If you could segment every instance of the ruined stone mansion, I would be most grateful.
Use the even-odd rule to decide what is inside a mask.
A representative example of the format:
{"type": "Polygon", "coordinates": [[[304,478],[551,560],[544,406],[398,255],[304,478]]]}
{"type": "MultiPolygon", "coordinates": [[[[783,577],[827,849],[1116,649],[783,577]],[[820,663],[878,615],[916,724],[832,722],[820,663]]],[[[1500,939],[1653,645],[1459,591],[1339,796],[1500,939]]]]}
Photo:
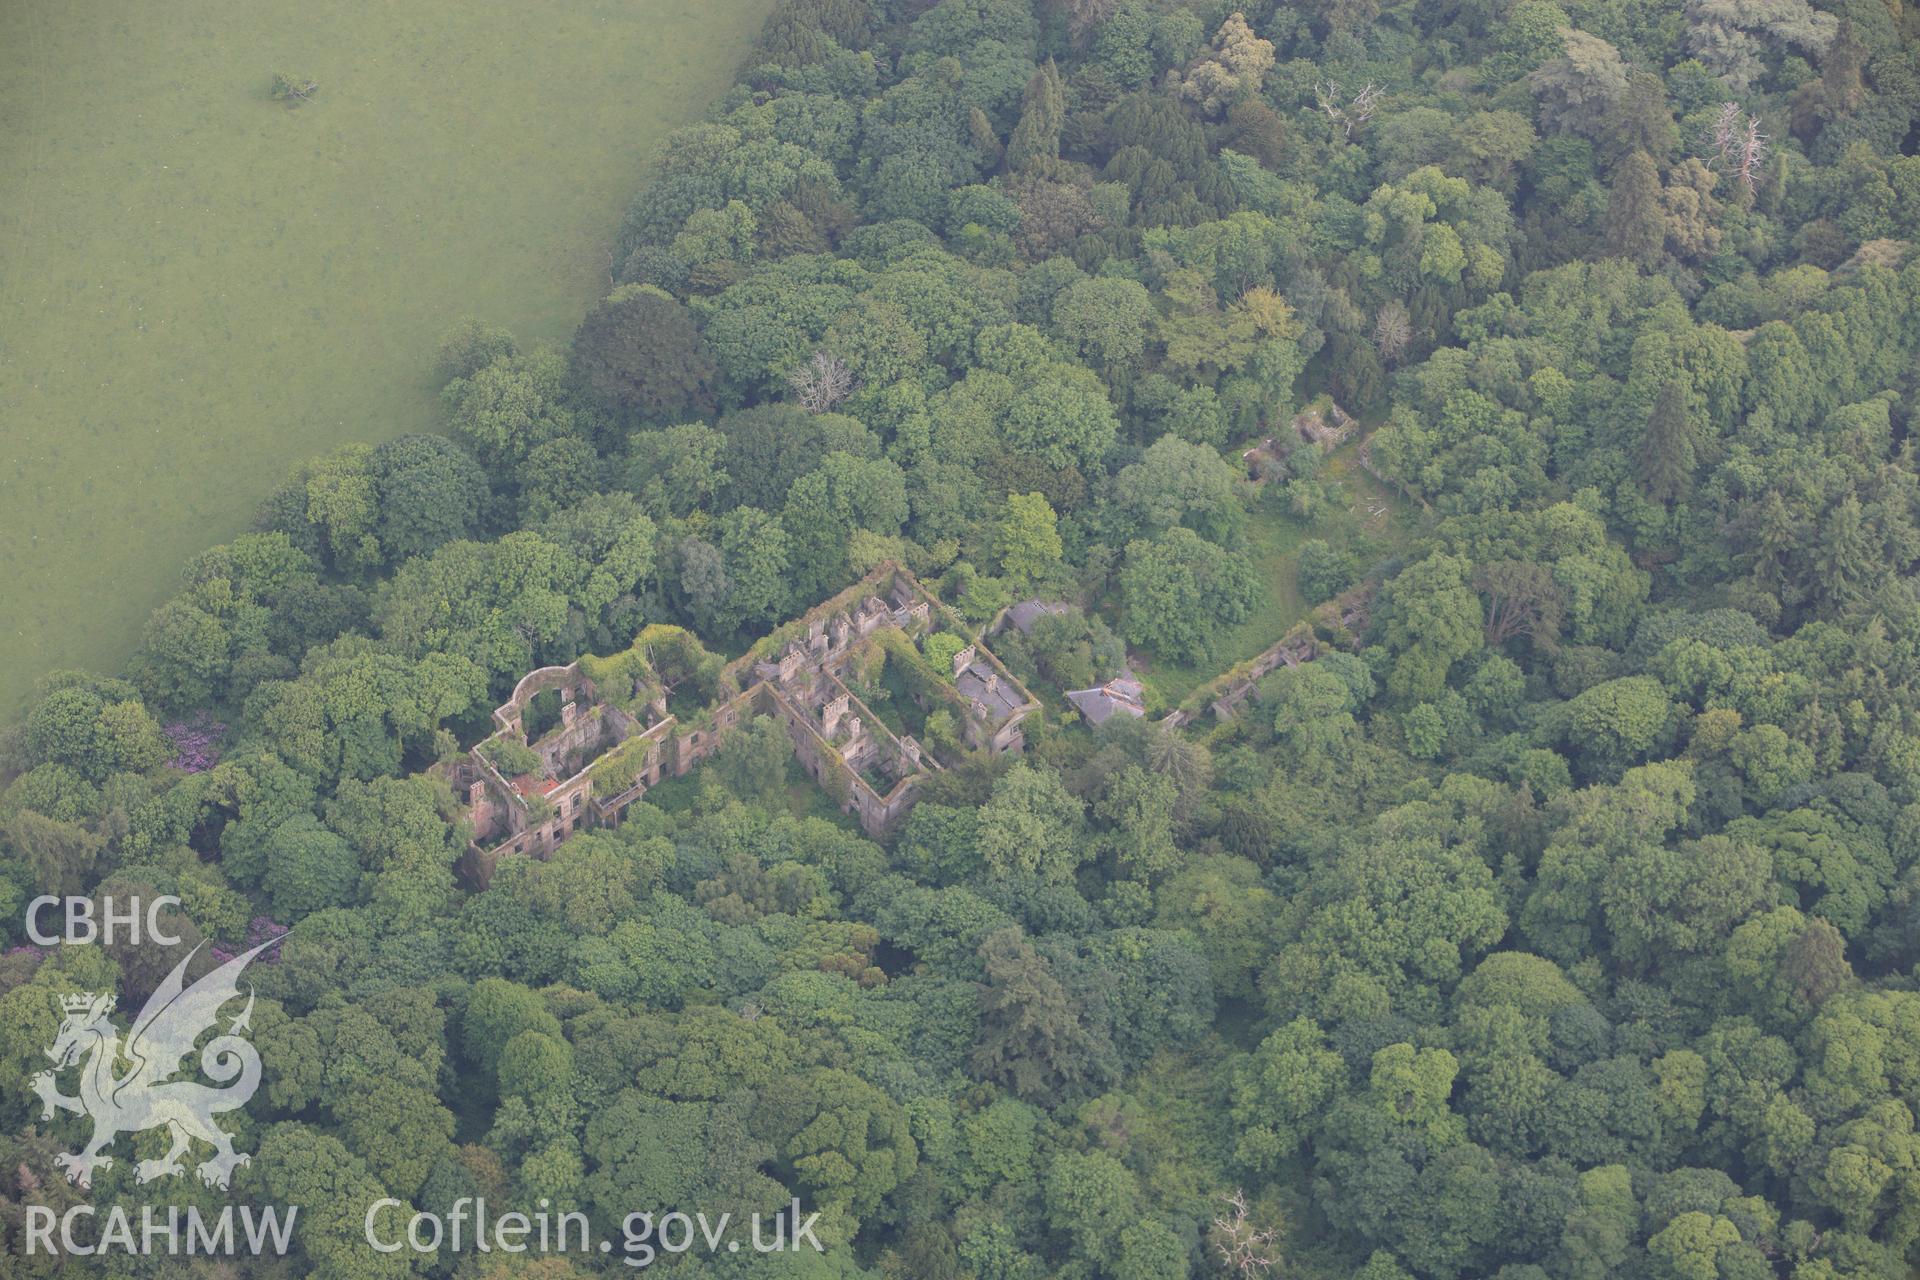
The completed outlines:
{"type": "Polygon", "coordinates": [[[706,667],[719,664],[690,634],[673,627],[648,627],[625,654],[533,670],[520,679],[508,701],[493,711],[494,732],[471,751],[435,768],[461,798],[472,833],[464,867],[469,878],[484,885],[504,855],[545,857],[580,828],[615,826],[629,807],[664,779],[684,776],[716,751],[731,731],[759,716],[776,716],[785,725],[797,758],[819,785],[872,836],[884,835],[911,809],[918,785],[944,766],[910,733],[895,733],[855,691],[864,677],[894,662],[897,680],[919,715],[947,710],[964,745],[998,754],[1023,749],[1022,723],[1040,704],[970,629],[902,567],[889,561],[849,588],[765,637],[743,656],[714,673],[706,667]],[[921,651],[927,635],[951,632],[962,647],[936,671],[921,651]],[[706,704],[680,717],[669,711],[669,694],[690,685],[714,690],[706,704]],[[534,699],[557,691],[559,720],[529,740],[534,699]]]}

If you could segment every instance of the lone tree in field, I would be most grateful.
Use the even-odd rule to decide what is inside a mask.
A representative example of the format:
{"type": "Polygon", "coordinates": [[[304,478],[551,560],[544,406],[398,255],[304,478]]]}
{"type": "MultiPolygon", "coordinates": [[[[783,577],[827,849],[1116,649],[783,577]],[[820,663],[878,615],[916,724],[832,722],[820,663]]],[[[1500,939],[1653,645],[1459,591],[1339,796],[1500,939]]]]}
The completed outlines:
{"type": "Polygon", "coordinates": [[[305,76],[294,76],[281,72],[275,72],[270,95],[274,100],[283,102],[290,108],[299,106],[312,99],[319,89],[318,83],[305,76]]]}

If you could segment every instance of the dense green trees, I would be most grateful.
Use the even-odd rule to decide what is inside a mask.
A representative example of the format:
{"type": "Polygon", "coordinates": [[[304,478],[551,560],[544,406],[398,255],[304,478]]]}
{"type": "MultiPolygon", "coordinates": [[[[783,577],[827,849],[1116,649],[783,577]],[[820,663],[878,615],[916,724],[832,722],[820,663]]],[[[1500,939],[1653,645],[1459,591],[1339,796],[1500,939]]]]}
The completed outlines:
{"type": "MultiPolygon", "coordinates": [[[[184,934],[234,951],[255,928],[291,923],[282,963],[254,970],[264,1083],[239,1194],[303,1204],[297,1271],[357,1276],[405,1269],[359,1243],[368,1198],[580,1209],[610,1232],[634,1208],[820,1212],[829,1252],[781,1261],[801,1276],[1117,1280],[1226,1274],[1417,1280],[1649,1277],[1900,1280],[1920,1258],[1920,693],[1920,490],[1908,441],[1920,340],[1920,163],[1906,154],[1920,95],[1906,22],[1882,6],[1206,5],[1118,0],[782,0],[733,91],[670,142],[620,233],[613,286],[561,352],[467,321],[442,346],[444,434],[346,448],[295,467],[247,533],[194,559],[123,680],[57,676],[0,750],[0,931],[11,944],[34,894],[175,893],[184,934]],[[486,732],[486,714],[529,667],[622,650],[650,623],[684,626],[731,653],[891,558],[978,626],[1029,597],[1051,606],[989,641],[1048,701],[1017,759],[967,751],[947,710],[870,671],[860,696],[943,765],[900,830],[870,843],[790,779],[785,731],[751,727],[615,830],[577,834],[546,860],[506,857],[483,893],[456,875],[471,832],[431,765],[486,732]],[[1153,710],[1286,635],[1288,652],[1223,718],[1135,719],[1064,723],[1056,693],[1137,674],[1153,710]],[[1358,416],[1357,441],[1310,447],[1287,424],[1323,391],[1358,416]]],[[[0,956],[1,1197],[59,1192],[45,1155],[77,1122],[24,1129],[60,991],[149,988],[154,957],[120,946],[0,956]]],[[[611,1259],[436,1261],[458,1275],[599,1274],[611,1259]]],[[[712,694],[712,670],[669,674],[676,716],[712,694]]],[[[725,1256],[685,1260],[689,1277],[743,1272],[725,1256]]],[[[937,668],[970,638],[954,630],[926,649],[937,668]]]]}
{"type": "Polygon", "coordinates": [[[1125,633],[1130,641],[1152,647],[1177,661],[1198,661],[1209,654],[1212,633],[1221,625],[1240,621],[1252,607],[1256,586],[1244,562],[1181,525],[1152,538],[1129,542],[1119,577],[1125,607],[1125,633]]]}

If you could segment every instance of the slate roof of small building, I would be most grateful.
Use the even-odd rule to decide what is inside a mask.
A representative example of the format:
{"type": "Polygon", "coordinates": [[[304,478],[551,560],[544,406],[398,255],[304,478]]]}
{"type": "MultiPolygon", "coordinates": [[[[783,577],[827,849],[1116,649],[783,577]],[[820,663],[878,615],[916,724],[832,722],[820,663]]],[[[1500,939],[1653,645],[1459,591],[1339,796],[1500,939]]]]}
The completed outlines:
{"type": "Polygon", "coordinates": [[[1137,717],[1144,716],[1143,687],[1138,681],[1128,677],[1117,677],[1103,685],[1088,689],[1068,692],[1066,696],[1090,723],[1098,726],[1118,712],[1137,717]]]}
{"type": "Polygon", "coordinates": [[[1035,598],[1014,604],[1008,611],[1008,623],[1024,634],[1030,634],[1032,628],[1042,617],[1063,613],[1068,607],[1065,603],[1045,602],[1035,598]]]}
{"type": "Polygon", "coordinates": [[[1002,723],[1023,705],[1023,700],[1011,682],[1005,679],[989,680],[997,675],[989,665],[976,661],[957,676],[954,683],[959,693],[970,700],[994,724],[1002,723]]]}

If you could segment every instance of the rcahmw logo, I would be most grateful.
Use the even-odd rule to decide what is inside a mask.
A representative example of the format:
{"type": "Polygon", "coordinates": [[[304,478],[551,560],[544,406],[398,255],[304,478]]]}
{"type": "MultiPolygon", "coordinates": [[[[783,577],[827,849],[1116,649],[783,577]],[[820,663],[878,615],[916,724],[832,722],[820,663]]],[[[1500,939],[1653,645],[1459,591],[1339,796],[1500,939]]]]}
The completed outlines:
{"type": "Polygon", "coordinates": [[[84,1239],[78,1224],[99,1216],[94,1206],[81,1204],[58,1215],[48,1206],[31,1205],[26,1208],[26,1254],[85,1256],[119,1253],[135,1256],[284,1256],[289,1248],[298,1207],[267,1207],[256,1212],[252,1206],[226,1206],[210,1219],[197,1208],[142,1206],[138,1228],[124,1207],[113,1207],[104,1214],[104,1225],[96,1238],[84,1239]],[[236,1216],[242,1229],[235,1233],[236,1216]]]}
{"type": "Polygon", "coordinates": [[[163,1158],[139,1162],[136,1181],[143,1183],[185,1172],[181,1159],[196,1138],[215,1149],[196,1169],[202,1183],[225,1190],[235,1168],[251,1158],[234,1150],[231,1135],[215,1123],[214,1116],[244,1106],[257,1090],[262,1075],[259,1054],[241,1034],[249,1029],[254,997],[198,1054],[199,1069],[224,1089],[175,1078],[202,1033],[213,1026],[223,1005],[239,996],[238,979],[248,963],[277,938],[229,960],[187,988],[184,973],[198,946],[158,985],[131,1026],[124,1045],[108,1014],[114,1001],[110,993],[59,996],[65,1018],[47,1055],[56,1066],[33,1077],[32,1087],[43,1102],[42,1120],[64,1110],[92,1118],[95,1130],[81,1153],[60,1153],[54,1160],[75,1186],[90,1187],[94,1169],[110,1167],[114,1159],[104,1153],[118,1135],[165,1127],[172,1145],[163,1158]],[[80,1065],[77,1097],[60,1093],[55,1073],[80,1065]],[[122,1073],[116,1068],[122,1060],[131,1065],[122,1073]]]}

